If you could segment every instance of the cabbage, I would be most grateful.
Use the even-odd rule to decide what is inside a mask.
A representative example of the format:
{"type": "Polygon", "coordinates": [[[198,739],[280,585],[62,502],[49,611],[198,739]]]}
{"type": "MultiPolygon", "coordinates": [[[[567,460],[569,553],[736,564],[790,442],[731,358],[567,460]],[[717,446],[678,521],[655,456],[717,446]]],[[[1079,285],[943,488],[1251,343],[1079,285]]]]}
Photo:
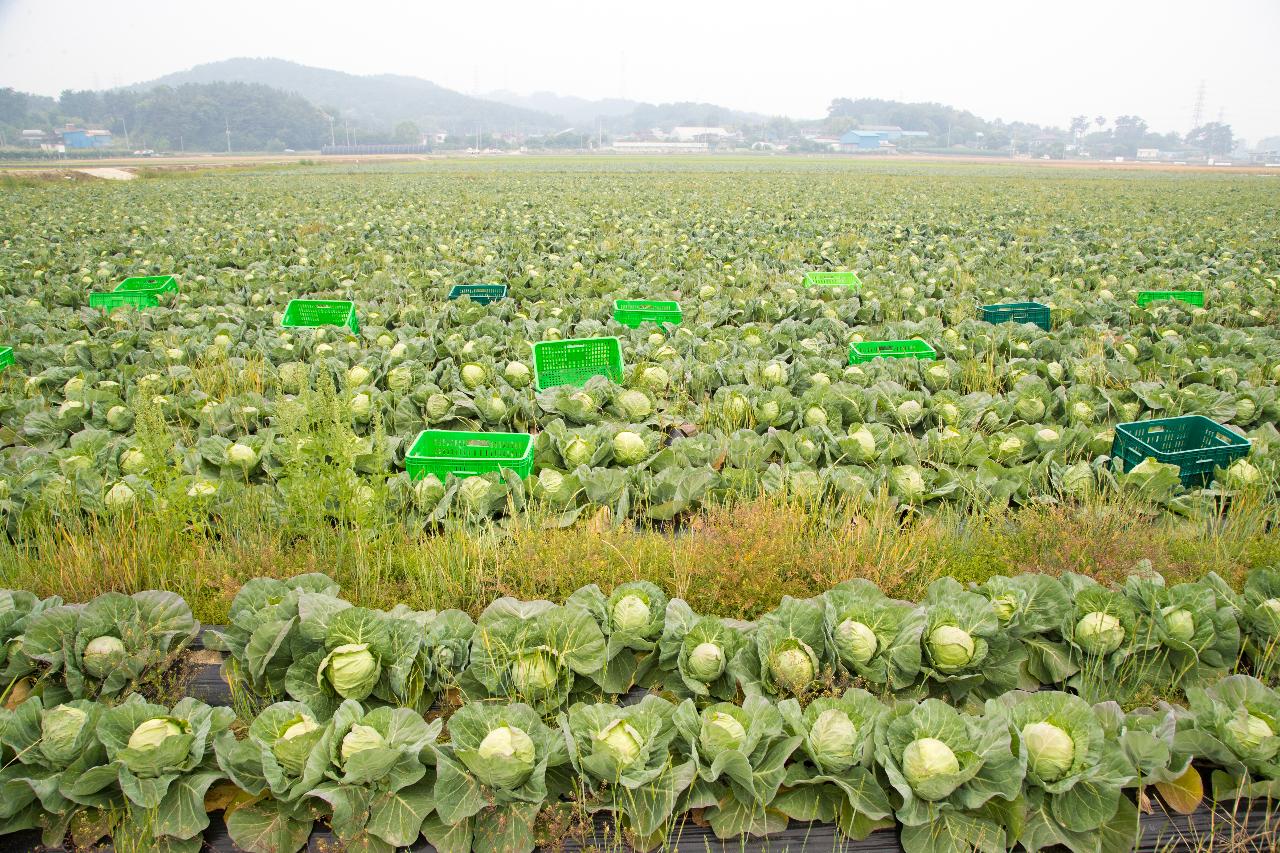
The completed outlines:
{"type": "Polygon", "coordinates": [[[710,642],[703,642],[696,646],[689,656],[687,667],[690,675],[702,682],[710,682],[720,677],[726,666],[724,650],[717,644],[710,642]]]}
{"type": "Polygon", "coordinates": [[[658,392],[666,389],[670,380],[667,372],[662,366],[651,366],[643,369],[640,373],[638,379],[640,385],[651,391],[658,392]]]}
{"type": "Polygon", "coordinates": [[[521,654],[512,665],[512,682],[517,692],[525,697],[536,697],[547,694],[555,688],[558,674],[556,663],[550,654],[538,651],[521,654]]]}
{"type": "Polygon", "coordinates": [[[770,668],[774,681],[784,690],[796,694],[800,693],[813,682],[816,672],[810,656],[805,650],[793,645],[783,645],[770,657],[770,668]]]}
{"type": "Polygon", "coordinates": [[[936,738],[926,737],[911,741],[905,748],[902,757],[902,769],[908,783],[919,794],[918,789],[927,781],[940,776],[955,774],[959,772],[959,763],[955,754],[947,744],[936,738]]]}
{"type": "Polygon", "coordinates": [[[106,420],[109,427],[113,430],[119,432],[125,432],[132,426],[134,418],[131,411],[123,405],[115,405],[110,408],[106,415],[106,420]]]}
{"type": "Polygon", "coordinates": [[[484,383],[486,379],[487,372],[482,365],[475,363],[468,363],[463,366],[461,370],[461,380],[468,389],[474,389],[484,383]]]}
{"type": "Polygon", "coordinates": [[[82,658],[86,672],[94,678],[103,679],[123,663],[127,653],[121,638],[107,635],[94,638],[86,645],[82,658]]]}
{"type": "Polygon", "coordinates": [[[1078,621],[1075,631],[1075,639],[1077,644],[1088,653],[1098,655],[1110,654],[1118,649],[1125,639],[1125,631],[1118,618],[1107,613],[1095,611],[1087,614],[1078,621]]]}
{"type": "Polygon", "coordinates": [[[868,461],[874,458],[876,451],[876,439],[874,434],[864,425],[849,434],[857,450],[857,461],[868,461]]]}
{"type": "Polygon", "coordinates": [[[88,717],[84,710],[65,704],[48,709],[41,717],[41,732],[40,751],[51,761],[62,764],[68,764],[77,757],[76,745],[88,717]]]}
{"type": "Polygon", "coordinates": [[[229,446],[226,451],[225,457],[228,464],[247,469],[255,465],[258,459],[258,455],[256,451],[248,445],[237,442],[229,446]]]}
{"type": "Polygon", "coordinates": [[[477,755],[482,763],[476,774],[493,787],[510,790],[518,787],[528,780],[534,768],[536,755],[533,741],[524,731],[515,726],[503,725],[489,731],[478,746],[477,755]]]}
{"type": "Polygon", "coordinates": [[[746,731],[741,722],[729,712],[713,711],[704,716],[704,723],[700,737],[704,749],[713,756],[723,751],[737,749],[745,739],[746,731]]]}
{"type": "Polygon", "coordinates": [[[402,393],[407,392],[412,388],[413,380],[413,373],[411,368],[407,366],[402,365],[391,369],[388,373],[387,378],[387,385],[391,390],[402,393]]]}
{"type": "Polygon", "coordinates": [[[1231,717],[1225,724],[1225,730],[1231,737],[1242,754],[1248,757],[1267,757],[1260,754],[1263,743],[1274,736],[1274,731],[1268,722],[1254,715],[1242,710],[1231,717]]]}
{"type": "Polygon", "coordinates": [[[811,427],[820,426],[826,426],[828,423],[828,414],[821,406],[810,406],[805,410],[803,418],[805,426],[811,427]]]}
{"type": "Polygon", "coordinates": [[[632,465],[637,464],[643,460],[647,454],[647,447],[643,438],[635,432],[624,430],[617,433],[613,440],[614,457],[621,465],[632,465]]]}
{"type": "Polygon", "coordinates": [[[878,650],[878,639],[872,629],[862,622],[846,619],[837,626],[834,633],[834,639],[844,658],[856,664],[866,664],[874,657],[878,650]]]}
{"type": "Polygon", "coordinates": [[[760,371],[760,378],[763,384],[767,386],[777,386],[785,384],[788,378],[788,371],[785,365],[779,362],[770,362],[760,371]]]}
{"type": "Polygon", "coordinates": [[[824,769],[830,772],[841,772],[852,766],[856,759],[854,751],[857,743],[857,729],[847,712],[834,708],[821,711],[809,732],[810,745],[816,759],[820,761],[824,769]]]}
{"type": "Polygon", "coordinates": [[[365,384],[368,380],[370,376],[370,372],[365,368],[359,365],[355,365],[347,370],[345,376],[347,384],[354,386],[359,386],[365,384]]]}
{"type": "Polygon", "coordinates": [[[615,630],[627,632],[639,631],[647,627],[650,619],[650,610],[648,605],[643,599],[636,595],[624,595],[614,606],[612,616],[615,630]]]}
{"type": "Polygon", "coordinates": [[[184,728],[181,721],[167,717],[158,717],[144,721],[133,730],[127,742],[127,747],[132,750],[139,751],[147,751],[156,749],[168,738],[184,734],[184,728]]]}
{"type": "Polygon", "coordinates": [[[291,774],[298,775],[302,773],[311,748],[319,739],[323,732],[323,727],[309,716],[301,715],[281,735],[272,746],[272,753],[282,768],[291,774]]]}
{"type": "Polygon", "coordinates": [[[640,391],[632,390],[625,390],[618,396],[617,401],[627,419],[633,422],[644,421],[652,412],[652,405],[647,395],[640,391]]]}
{"type": "Polygon", "coordinates": [[[452,401],[447,395],[440,393],[433,393],[429,395],[426,404],[425,409],[428,420],[434,422],[441,420],[451,411],[453,405],[452,401]]]}
{"type": "Polygon", "coordinates": [[[1234,488],[1243,488],[1255,485],[1262,481],[1262,472],[1245,458],[1241,458],[1232,463],[1227,470],[1225,477],[1227,484],[1234,488]]]}
{"type": "Polygon", "coordinates": [[[1075,743],[1068,733],[1056,725],[1044,721],[1028,724],[1021,729],[1021,739],[1027,750],[1029,767],[1042,780],[1049,783],[1057,781],[1067,774],[1073,765],[1075,754],[1075,743]]]}
{"type": "Polygon", "coordinates": [[[919,423],[923,418],[924,414],[924,410],[920,403],[912,399],[908,399],[899,404],[895,410],[896,417],[902,424],[913,425],[919,423]]]}
{"type": "Polygon", "coordinates": [[[106,506],[111,509],[123,509],[133,504],[136,496],[132,488],[124,482],[117,482],[107,493],[105,499],[106,506]]]}
{"type": "Polygon", "coordinates": [[[119,463],[121,471],[126,474],[139,474],[146,470],[147,466],[147,460],[145,454],[135,448],[130,448],[121,455],[119,463]]]}
{"type": "Polygon", "coordinates": [[[1195,632],[1195,622],[1191,613],[1185,609],[1174,606],[1162,608],[1162,614],[1165,619],[1165,623],[1170,636],[1175,639],[1185,643],[1190,642],[1195,632]]]}
{"type": "Polygon", "coordinates": [[[348,699],[363,700],[370,694],[380,675],[380,667],[367,643],[341,644],[330,652],[321,665],[320,676],[325,677],[338,695],[348,699]]]}
{"type": "Polygon", "coordinates": [[[590,464],[594,453],[594,447],[580,436],[574,436],[563,448],[562,455],[567,465],[571,468],[590,464]]]}
{"type": "Polygon", "coordinates": [[[623,719],[615,719],[595,736],[598,745],[614,758],[619,767],[624,767],[635,761],[641,753],[644,737],[632,726],[623,719]]]}
{"type": "Polygon", "coordinates": [[[898,494],[905,500],[912,501],[920,498],[926,493],[926,485],[922,474],[917,467],[909,465],[903,465],[893,467],[891,474],[893,484],[898,494]]]}
{"type": "Polygon", "coordinates": [[[970,634],[962,629],[951,625],[940,625],[930,632],[927,642],[930,658],[937,669],[943,672],[953,672],[967,667],[975,654],[975,644],[970,634]]]}
{"type": "Polygon", "coordinates": [[[353,396],[350,402],[350,409],[353,415],[357,418],[363,419],[368,418],[371,412],[372,402],[369,394],[365,392],[360,392],[353,396]]]}
{"type": "Polygon", "coordinates": [[[525,364],[517,361],[511,361],[505,366],[503,376],[512,387],[521,388],[530,384],[532,377],[530,370],[525,364]]]}
{"type": "Polygon", "coordinates": [[[379,747],[385,745],[385,739],[374,727],[355,723],[341,741],[340,754],[343,762],[349,761],[354,754],[379,747]]]}

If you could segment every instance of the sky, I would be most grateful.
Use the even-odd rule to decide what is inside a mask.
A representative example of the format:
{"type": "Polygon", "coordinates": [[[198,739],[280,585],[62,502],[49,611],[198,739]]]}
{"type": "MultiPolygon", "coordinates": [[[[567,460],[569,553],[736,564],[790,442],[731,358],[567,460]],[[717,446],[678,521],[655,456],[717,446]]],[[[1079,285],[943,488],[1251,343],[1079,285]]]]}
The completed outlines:
{"type": "Polygon", "coordinates": [[[1224,120],[1249,142],[1280,133],[1280,0],[1046,2],[871,2],[632,0],[622,2],[377,0],[201,0],[0,0],[0,85],[51,96],[67,88],[105,88],[149,80],[193,65],[240,56],[279,58],[359,74],[394,73],[417,76],[466,93],[548,91],[587,98],[622,97],[653,102],[704,101],[742,110],[801,118],[820,118],[835,97],[873,97],[946,103],[984,117],[1066,127],[1072,115],[1141,115],[1156,132],[1190,130],[1199,87],[1204,86],[1202,121],[1224,120]]]}

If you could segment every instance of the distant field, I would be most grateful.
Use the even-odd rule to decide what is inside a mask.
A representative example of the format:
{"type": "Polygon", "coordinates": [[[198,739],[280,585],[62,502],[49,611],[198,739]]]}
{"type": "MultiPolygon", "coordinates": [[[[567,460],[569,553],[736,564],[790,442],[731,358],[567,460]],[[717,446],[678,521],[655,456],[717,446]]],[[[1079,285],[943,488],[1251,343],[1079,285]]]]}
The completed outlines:
{"type": "Polygon", "coordinates": [[[203,619],[217,620],[246,577],[320,569],[336,575],[354,601],[477,609],[499,594],[560,596],[581,584],[645,577],[723,615],[757,615],[784,594],[813,594],[851,576],[871,577],[893,594],[914,595],[941,573],[977,581],[995,573],[1075,570],[1115,579],[1142,558],[1176,578],[1280,563],[1274,532],[1280,476],[1280,220],[1273,177],[1070,164],[766,158],[495,157],[360,163],[311,156],[316,165],[290,165],[275,157],[184,158],[184,164],[238,169],[126,182],[17,182],[0,203],[0,345],[13,346],[16,363],[0,375],[1,585],[82,598],[107,588],[182,591],[203,619]],[[1176,468],[1151,464],[1126,475],[1109,460],[1115,423],[1195,413],[1226,423],[1254,441],[1249,459],[1184,489],[1176,468]],[[532,476],[412,481],[404,470],[407,449],[422,428],[536,433],[532,476]],[[532,341],[620,336],[626,368],[621,382],[536,393],[531,386],[532,341]],[[176,274],[182,291],[175,304],[108,315],[88,308],[89,296],[133,274],[176,274]],[[306,296],[354,300],[360,331],[280,329],[285,303],[306,296]],[[617,298],[678,299],[684,311],[680,327],[627,329],[611,320],[617,298]],[[848,365],[851,342],[920,338],[939,358],[848,365]],[[1052,307],[1052,329],[982,322],[979,305],[1031,299],[1052,307]],[[453,283],[505,282],[510,297],[487,307],[445,300],[453,283]],[[805,271],[855,269],[863,291],[802,289],[805,271]],[[1137,308],[1139,290],[1204,290],[1204,308],[1168,301],[1137,308]]]}

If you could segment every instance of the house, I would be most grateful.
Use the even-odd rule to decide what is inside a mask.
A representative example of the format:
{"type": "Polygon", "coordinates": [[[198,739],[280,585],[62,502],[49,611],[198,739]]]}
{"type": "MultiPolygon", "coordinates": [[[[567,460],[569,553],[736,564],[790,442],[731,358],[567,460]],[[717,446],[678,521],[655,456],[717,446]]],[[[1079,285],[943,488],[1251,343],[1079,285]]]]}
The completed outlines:
{"type": "Polygon", "coordinates": [[[69,124],[63,130],[59,131],[65,149],[90,149],[111,147],[112,143],[112,135],[109,130],[80,128],[69,124]]]}

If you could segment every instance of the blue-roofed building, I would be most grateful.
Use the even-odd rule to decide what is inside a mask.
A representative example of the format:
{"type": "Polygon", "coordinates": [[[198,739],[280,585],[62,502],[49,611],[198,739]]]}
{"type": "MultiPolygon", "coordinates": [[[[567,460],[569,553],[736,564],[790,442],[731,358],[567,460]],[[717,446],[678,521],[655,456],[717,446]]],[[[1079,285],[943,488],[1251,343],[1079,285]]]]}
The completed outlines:
{"type": "Polygon", "coordinates": [[[906,131],[898,127],[874,126],[846,132],[839,140],[840,150],[848,152],[873,151],[883,148],[893,148],[895,143],[905,138],[923,138],[929,135],[925,131],[906,131]]]}
{"type": "Polygon", "coordinates": [[[861,151],[878,150],[881,146],[882,141],[889,141],[884,133],[877,131],[852,130],[847,132],[840,137],[839,143],[842,151],[861,151]]]}
{"type": "Polygon", "coordinates": [[[112,133],[108,130],[90,130],[69,125],[60,132],[62,143],[66,149],[89,149],[110,147],[112,143],[112,133]]]}

